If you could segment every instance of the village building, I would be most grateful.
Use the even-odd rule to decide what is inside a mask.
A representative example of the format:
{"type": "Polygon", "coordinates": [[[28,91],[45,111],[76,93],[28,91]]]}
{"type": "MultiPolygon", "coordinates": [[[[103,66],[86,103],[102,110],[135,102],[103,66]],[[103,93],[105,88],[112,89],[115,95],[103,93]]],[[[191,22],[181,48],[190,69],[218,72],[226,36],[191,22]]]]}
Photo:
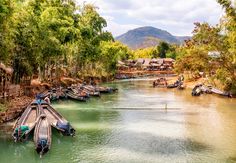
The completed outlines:
{"type": "Polygon", "coordinates": [[[136,60],[129,60],[122,62],[120,61],[119,60],[117,64],[118,70],[130,70],[128,71],[141,70],[158,71],[162,71],[171,70],[173,69],[175,60],[171,58],[155,58],[151,59],[149,58],[143,59],[145,58],[140,58],[136,60]]]}

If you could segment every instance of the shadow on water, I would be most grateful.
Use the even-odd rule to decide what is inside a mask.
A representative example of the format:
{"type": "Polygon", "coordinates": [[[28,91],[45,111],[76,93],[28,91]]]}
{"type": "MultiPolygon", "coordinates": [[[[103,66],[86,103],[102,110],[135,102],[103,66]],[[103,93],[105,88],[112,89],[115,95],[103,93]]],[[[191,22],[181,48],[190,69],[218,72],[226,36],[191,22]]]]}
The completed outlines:
{"type": "Polygon", "coordinates": [[[198,126],[198,124],[190,122],[178,121],[174,120],[162,119],[149,119],[149,120],[157,122],[162,122],[172,124],[187,125],[198,126]]]}
{"type": "Polygon", "coordinates": [[[189,139],[174,138],[161,136],[157,136],[147,133],[138,133],[127,131],[123,132],[117,133],[116,134],[120,135],[114,138],[116,139],[112,139],[110,143],[111,147],[124,148],[131,151],[143,153],[148,154],[157,154],[172,155],[188,153],[197,152],[207,151],[212,150],[212,147],[208,145],[189,139]],[[122,139],[118,139],[121,138],[122,136],[122,139]]]}

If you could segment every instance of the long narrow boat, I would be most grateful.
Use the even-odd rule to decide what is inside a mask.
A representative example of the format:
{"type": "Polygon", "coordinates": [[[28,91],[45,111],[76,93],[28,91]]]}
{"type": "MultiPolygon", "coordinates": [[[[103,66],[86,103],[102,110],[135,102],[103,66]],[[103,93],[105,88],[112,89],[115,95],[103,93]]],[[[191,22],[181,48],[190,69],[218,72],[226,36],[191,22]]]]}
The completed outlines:
{"type": "Polygon", "coordinates": [[[102,93],[110,93],[118,91],[118,89],[117,88],[107,87],[96,86],[95,89],[95,91],[102,93]]]}
{"type": "Polygon", "coordinates": [[[69,87],[68,90],[71,91],[78,96],[86,98],[89,98],[90,96],[88,93],[82,90],[77,87],[76,87],[72,86],[74,87],[69,87]]]}
{"type": "Polygon", "coordinates": [[[35,127],[38,115],[38,104],[36,100],[29,105],[20,118],[19,118],[14,127],[14,130],[12,135],[16,143],[18,141],[23,141],[27,139],[29,135],[35,127]]]}
{"type": "Polygon", "coordinates": [[[94,87],[82,86],[79,88],[84,91],[90,95],[90,96],[94,96],[99,97],[101,96],[101,94],[98,90],[97,92],[94,87]]]}
{"type": "Polygon", "coordinates": [[[48,120],[46,115],[43,110],[40,104],[39,105],[39,115],[40,113],[39,119],[35,127],[34,133],[34,137],[35,149],[40,156],[41,158],[41,156],[49,151],[51,147],[51,134],[52,136],[51,130],[51,126],[48,120]]]}
{"type": "Polygon", "coordinates": [[[84,91],[90,95],[91,96],[100,97],[101,95],[101,93],[96,91],[91,91],[85,88],[82,90],[84,91]]]}
{"type": "Polygon", "coordinates": [[[177,88],[178,86],[178,84],[175,83],[167,85],[167,88],[177,88]]]}
{"type": "Polygon", "coordinates": [[[46,115],[48,120],[52,127],[56,128],[56,129],[64,135],[67,136],[74,136],[75,134],[75,130],[66,119],[51,106],[47,103],[43,101],[41,105],[42,105],[43,110],[46,115]]]}
{"type": "Polygon", "coordinates": [[[218,95],[225,96],[231,98],[232,96],[232,94],[228,92],[224,92],[216,88],[211,88],[211,92],[218,95]]]}
{"type": "Polygon", "coordinates": [[[47,91],[43,91],[45,92],[41,93],[42,97],[46,97],[47,95],[49,97],[51,101],[56,101],[60,99],[64,99],[65,97],[64,90],[63,92],[62,88],[59,88],[57,89],[54,88],[47,91]]]}
{"type": "Polygon", "coordinates": [[[79,101],[86,102],[88,98],[86,97],[80,96],[76,94],[72,91],[67,89],[65,92],[66,97],[73,100],[79,101]]]}

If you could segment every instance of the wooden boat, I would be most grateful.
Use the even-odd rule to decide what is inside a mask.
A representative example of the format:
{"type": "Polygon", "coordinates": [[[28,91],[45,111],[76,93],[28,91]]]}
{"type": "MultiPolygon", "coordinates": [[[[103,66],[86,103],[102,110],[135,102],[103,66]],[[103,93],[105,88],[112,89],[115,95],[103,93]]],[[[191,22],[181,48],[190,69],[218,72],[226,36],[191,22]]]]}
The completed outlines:
{"type": "Polygon", "coordinates": [[[167,88],[177,88],[178,86],[178,84],[174,83],[175,84],[171,84],[167,85],[167,88]]]}
{"type": "Polygon", "coordinates": [[[184,90],[185,88],[184,84],[182,83],[180,84],[179,84],[177,88],[180,90],[184,90]]]}
{"type": "Polygon", "coordinates": [[[90,91],[85,89],[82,91],[84,91],[90,95],[91,96],[100,97],[101,95],[101,93],[100,92],[92,91],[90,91]]]}
{"type": "Polygon", "coordinates": [[[68,90],[68,88],[65,92],[66,97],[73,100],[79,101],[86,102],[88,98],[83,96],[80,96],[76,94],[71,90],[68,90]]]}
{"type": "Polygon", "coordinates": [[[51,137],[52,133],[51,130],[51,126],[48,120],[46,115],[43,110],[40,104],[39,105],[39,115],[40,113],[39,119],[35,127],[34,133],[34,137],[35,149],[40,156],[41,158],[41,156],[49,151],[51,146],[51,137]]]}
{"type": "Polygon", "coordinates": [[[192,96],[200,96],[202,93],[202,84],[199,84],[195,86],[192,91],[192,96]]]}
{"type": "Polygon", "coordinates": [[[81,86],[80,89],[84,91],[90,95],[93,96],[100,97],[101,95],[102,94],[98,91],[96,91],[94,87],[85,86],[81,86]]]}
{"type": "Polygon", "coordinates": [[[35,100],[29,105],[22,115],[17,121],[14,127],[14,130],[12,135],[15,141],[22,141],[27,139],[29,135],[35,127],[38,115],[38,102],[35,100]]]}
{"type": "Polygon", "coordinates": [[[64,99],[65,97],[64,91],[60,88],[56,89],[54,88],[50,90],[43,94],[45,98],[47,95],[49,97],[51,101],[56,101],[60,99],[64,99]]]}
{"type": "Polygon", "coordinates": [[[73,87],[69,87],[68,90],[73,92],[73,93],[77,95],[85,98],[89,98],[90,96],[88,93],[75,86],[71,86],[73,87]]]}
{"type": "Polygon", "coordinates": [[[167,88],[177,88],[181,90],[182,89],[184,89],[183,81],[182,81],[178,79],[177,81],[172,84],[167,85],[167,88]]]}
{"type": "Polygon", "coordinates": [[[158,78],[154,81],[153,82],[153,87],[167,87],[167,82],[166,78],[158,78]]]}
{"type": "Polygon", "coordinates": [[[226,96],[227,97],[232,98],[232,94],[228,92],[224,92],[216,88],[211,88],[211,92],[218,95],[222,96],[226,96]]]}
{"type": "Polygon", "coordinates": [[[202,85],[201,88],[202,92],[208,94],[212,94],[212,86],[210,86],[202,85]]]}
{"type": "Polygon", "coordinates": [[[118,89],[117,88],[107,87],[96,86],[95,89],[95,91],[102,93],[112,93],[118,91],[118,89]]]}
{"type": "Polygon", "coordinates": [[[75,134],[75,129],[73,128],[72,127],[68,121],[59,113],[50,105],[44,101],[41,105],[42,105],[43,110],[46,115],[48,120],[52,127],[56,128],[56,129],[64,135],[67,136],[74,136],[75,134]]]}

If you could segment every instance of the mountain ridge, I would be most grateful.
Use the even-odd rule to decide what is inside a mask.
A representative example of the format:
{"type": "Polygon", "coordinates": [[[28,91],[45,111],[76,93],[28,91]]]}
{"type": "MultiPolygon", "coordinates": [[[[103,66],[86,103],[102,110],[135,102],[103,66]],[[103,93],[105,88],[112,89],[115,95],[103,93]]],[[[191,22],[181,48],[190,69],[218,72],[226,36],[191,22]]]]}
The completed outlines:
{"type": "Polygon", "coordinates": [[[116,37],[115,39],[125,44],[131,48],[133,49],[137,49],[150,47],[155,46],[161,41],[163,41],[167,42],[171,44],[180,44],[184,42],[184,40],[191,38],[192,37],[186,36],[175,36],[168,32],[168,31],[157,28],[150,26],[143,26],[145,27],[140,27],[129,31],[121,35],[116,37]]]}

